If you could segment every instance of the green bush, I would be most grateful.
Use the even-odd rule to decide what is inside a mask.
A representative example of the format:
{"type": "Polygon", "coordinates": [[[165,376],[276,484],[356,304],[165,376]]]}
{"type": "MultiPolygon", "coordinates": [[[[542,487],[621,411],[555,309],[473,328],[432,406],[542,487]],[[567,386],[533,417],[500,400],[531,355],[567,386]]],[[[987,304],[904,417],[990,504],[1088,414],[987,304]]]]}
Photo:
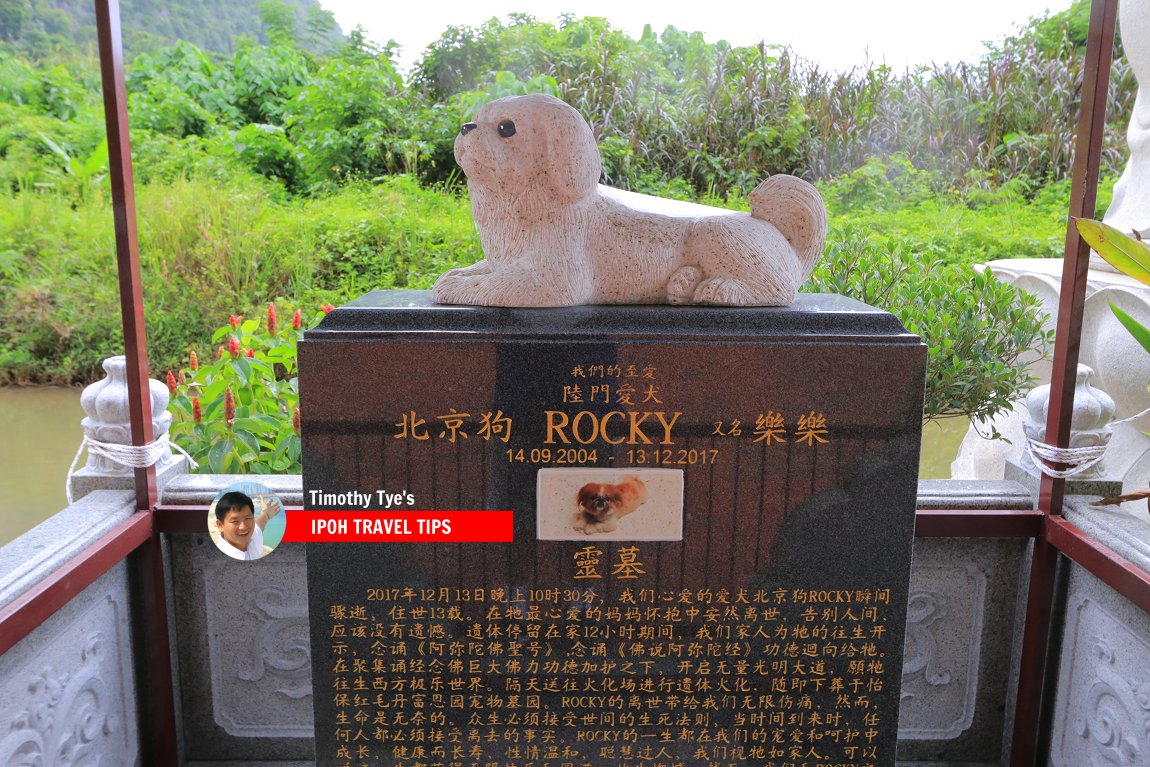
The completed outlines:
{"type": "Polygon", "coordinates": [[[1038,298],[996,280],[989,272],[978,273],[967,267],[922,262],[903,248],[875,248],[863,232],[851,228],[831,232],[826,254],[805,289],[810,291],[840,293],[893,313],[909,331],[922,337],[929,353],[924,416],[927,420],[961,416],[982,423],[1009,409],[1017,394],[1035,383],[1026,370],[1030,353],[1044,354],[1054,337],[1043,329],[1044,316],[1038,298]]]}
{"type": "Polygon", "coordinates": [[[281,181],[290,189],[296,189],[302,182],[302,170],[297,150],[288,139],[282,127],[272,125],[252,123],[247,125],[235,133],[233,142],[237,155],[249,168],[263,176],[281,181]]]}

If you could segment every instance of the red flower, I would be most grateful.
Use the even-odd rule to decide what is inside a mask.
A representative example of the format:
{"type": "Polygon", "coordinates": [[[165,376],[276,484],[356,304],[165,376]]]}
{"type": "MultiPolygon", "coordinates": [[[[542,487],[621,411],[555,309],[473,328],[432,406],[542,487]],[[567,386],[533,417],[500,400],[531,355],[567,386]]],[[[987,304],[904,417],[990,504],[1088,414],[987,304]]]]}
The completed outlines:
{"type": "Polygon", "coordinates": [[[277,319],[274,304],[269,303],[267,313],[267,328],[269,333],[274,335],[277,330],[277,319]]]}
{"type": "Polygon", "coordinates": [[[218,347],[217,354],[217,361],[223,358],[225,354],[225,347],[222,345],[218,347]]]}
{"type": "Polygon", "coordinates": [[[236,408],[234,394],[229,386],[225,391],[224,410],[224,414],[225,420],[230,427],[234,422],[236,415],[236,408]]]}
{"type": "Polygon", "coordinates": [[[191,350],[189,355],[190,363],[190,368],[194,371],[198,370],[199,364],[197,353],[193,350],[191,350]]]}
{"type": "Polygon", "coordinates": [[[299,330],[302,325],[302,318],[300,309],[296,309],[293,316],[292,322],[292,326],[294,330],[299,330]]]}
{"type": "Polygon", "coordinates": [[[321,307],[325,315],[333,311],[335,307],[329,303],[321,307]]]}
{"type": "Polygon", "coordinates": [[[248,349],[244,352],[246,357],[250,358],[254,358],[254,350],[250,349],[248,349]]]}
{"type": "Polygon", "coordinates": [[[300,410],[298,406],[294,409],[292,421],[293,426],[293,430],[295,434],[299,435],[301,429],[300,410]]]}
{"type": "Polygon", "coordinates": [[[202,413],[200,403],[197,397],[192,397],[192,415],[194,422],[198,424],[202,422],[202,413]]]}
{"type": "Polygon", "coordinates": [[[242,321],[242,315],[229,315],[229,322],[231,326],[235,329],[239,326],[242,321]]]}
{"type": "Polygon", "coordinates": [[[177,382],[173,373],[169,370],[167,373],[166,380],[167,386],[171,394],[175,395],[177,391],[177,382]]]}
{"type": "Polygon", "coordinates": [[[238,339],[233,336],[229,339],[228,346],[228,352],[233,359],[238,357],[240,349],[238,339]]]}

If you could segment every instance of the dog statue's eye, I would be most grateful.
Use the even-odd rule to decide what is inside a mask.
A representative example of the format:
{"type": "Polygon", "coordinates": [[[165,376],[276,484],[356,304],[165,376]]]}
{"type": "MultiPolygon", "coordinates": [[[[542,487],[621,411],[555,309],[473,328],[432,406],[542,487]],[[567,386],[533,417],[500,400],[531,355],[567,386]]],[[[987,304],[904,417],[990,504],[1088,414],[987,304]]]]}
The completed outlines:
{"type": "Polygon", "coordinates": [[[478,127],[476,123],[472,122],[464,123],[460,128],[460,134],[465,135],[473,130],[478,127]]]}
{"type": "Polygon", "coordinates": [[[504,138],[508,138],[516,134],[516,128],[514,122],[510,120],[503,120],[497,127],[497,131],[500,136],[504,138]]]}

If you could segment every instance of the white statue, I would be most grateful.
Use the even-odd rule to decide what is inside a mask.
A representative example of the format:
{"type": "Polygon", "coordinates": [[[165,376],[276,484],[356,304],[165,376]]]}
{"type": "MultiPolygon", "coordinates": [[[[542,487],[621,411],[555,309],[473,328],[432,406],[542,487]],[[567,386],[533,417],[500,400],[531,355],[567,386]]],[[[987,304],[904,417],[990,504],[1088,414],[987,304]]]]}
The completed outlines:
{"type": "MultiPolygon", "coordinates": [[[[1104,219],[1110,225],[1127,232],[1136,230],[1143,234],[1150,234],[1150,3],[1145,0],[1123,0],[1119,6],[1119,25],[1125,54],[1139,86],[1127,132],[1127,140],[1130,152],[1128,162],[1114,187],[1112,200],[1104,219]]],[[[1095,257],[1096,265],[1104,263],[1095,257]]]]}
{"type": "Polygon", "coordinates": [[[473,266],[447,271],[434,284],[432,298],[438,303],[536,307],[588,304],[708,304],[770,306],[789,304],[822,253],[826,232],[826,209],[816,188],[801,179],[783,175],[767,178],[750,195],[751,214],[626,192],[599,185],[601,161],[592,131],[580,114],[562,101],[544,94],[499,99],[480,108],[474,122],[463,125],[455,141],[455,157],[467,175],[469,192],[485,258],[473,266]]]}

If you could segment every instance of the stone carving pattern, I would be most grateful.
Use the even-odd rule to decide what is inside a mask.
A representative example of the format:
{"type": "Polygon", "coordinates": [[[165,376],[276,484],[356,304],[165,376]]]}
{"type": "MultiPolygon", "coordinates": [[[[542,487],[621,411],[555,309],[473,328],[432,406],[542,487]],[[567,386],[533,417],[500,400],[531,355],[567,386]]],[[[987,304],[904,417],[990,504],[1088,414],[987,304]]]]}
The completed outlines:
{"type": "Polygon", "coordinates": [[[240,665],[239,676],[242,680],[255,682],[263,679],[268,668],[273,669],[281,683],[274,690],[294,700],[311,695],[310,642],[306,610],[301,610],[299,606],[290,604],[288,591],[278,586],[267,586],[248,593],[245,600],[245,611],[257,617],[260,622],[248,656],[240,665]]]}
{"type": "Polygon", "coordinates": [[[121,731],[123,724],[114,709],[101,670],[105,639],[100,631],[89,635],[74,669],[64,670],[47,666],[30,678],[26,686],[27,701],[0,741],[0,763],[9,767],[94,767],[106,762],[101,760],[109,751],[105,740],[121,731]]]}
{"type": "MultiPolygon", "coordinates": [[[[951,680],[951,673],[940,668],[941,661],[936,640],[929,627],[944,617],[947,611],[947,599],[945,595],[937,592],[920,591],[909,595],[903,671],[904,677],[922,672],[927,684],[933,686],[948,684],[951,680]]],[[[904,698],[909,696],[904,692],[904,698]]]]}
{"type": "Polygon", "coordinates": [[[220,557],[212,546],[198,568],[203,579],[213,718],[229,735],[247,738],[312,737],[310,640],[302,553],[277,548],[274,562],[263,560],[257,568],[220,557]],[[230,583],[237,588],[222,590],[211,586],[217,583],[230,583]]]}
{"type": "Polygon", "coordinates": [[[1145,765],[1150,745],[1150,683],[1137,678],[1131,679],[1120,673],[1115,665],[1115,653],[1103,637],[1095,637],[1090,652],[1094,665],[1095,679],[1088,689],[1082,708],[1085,712],[1075,719],[1074,728],[1078,735],[1086,741],[1086,752],[1091,767],[1145,765]]]}
{"type": "Polygon", "coordinates": [[[986,585],[986,574],[973,564],[916,564],[912,576],[904,651],[899,738],[925,740],[955,739],[971,727],[976,709],[986,585]]]}

